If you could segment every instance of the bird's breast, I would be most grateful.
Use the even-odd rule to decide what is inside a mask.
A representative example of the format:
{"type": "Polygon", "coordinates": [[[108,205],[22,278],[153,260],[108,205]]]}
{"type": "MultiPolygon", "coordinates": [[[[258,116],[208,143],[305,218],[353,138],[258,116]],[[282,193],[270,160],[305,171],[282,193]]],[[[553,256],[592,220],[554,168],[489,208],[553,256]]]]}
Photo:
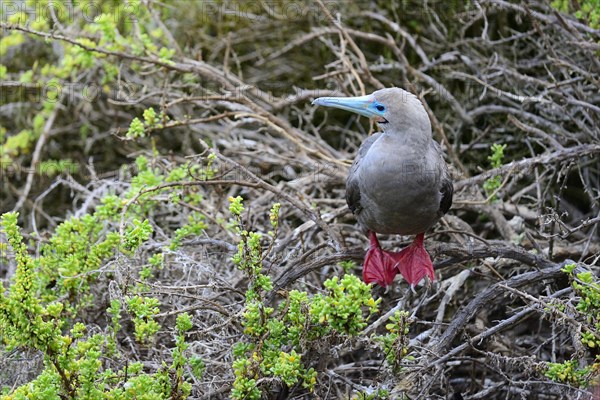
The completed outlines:
{"type": "Polygon", "coordinates": [[[405,145],[395,145],[385,140],[378,140],[364,157],[358,170],[360,186],[362,211],[358,217],[359,221],[368,228],[380,233],[411,234],[421,233],[430,228],[439,218],[438,211],[441,197],[440,192],[440,175],[435,162],[427,151],[419,151],[413,147],[405,145]]]}

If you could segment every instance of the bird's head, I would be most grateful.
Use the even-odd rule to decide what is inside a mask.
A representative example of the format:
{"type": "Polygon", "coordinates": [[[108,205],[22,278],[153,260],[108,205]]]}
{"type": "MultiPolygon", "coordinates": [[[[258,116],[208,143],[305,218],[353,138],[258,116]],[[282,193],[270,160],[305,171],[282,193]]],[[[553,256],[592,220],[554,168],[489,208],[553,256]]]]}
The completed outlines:
{"type": "Polygon", "coordinates": [[[375,91],[369,95],[354,97],[321,97],[316,99],[311,103],[315,105],[338,108],[356,113],[372,119],[380,126],[383,131],[406,131],[406,129],[414,127],[424,132],[431,132],[431,128],[429,118],[420,100],[414,95],[400,88],[388,88],[375,91]]]}

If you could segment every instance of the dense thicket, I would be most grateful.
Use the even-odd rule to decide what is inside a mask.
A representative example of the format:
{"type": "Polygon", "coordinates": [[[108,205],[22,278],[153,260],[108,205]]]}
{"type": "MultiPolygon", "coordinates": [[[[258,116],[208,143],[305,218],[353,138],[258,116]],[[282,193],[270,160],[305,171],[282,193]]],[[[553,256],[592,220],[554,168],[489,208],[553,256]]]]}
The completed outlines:
{"type": "MultiPolygon", "coordinates": [[[[589,397],[598,367],[600,292],[597,276],[600,253],[600,29],[595,1],[566,2],[485,0],[476,2],[302,1],[101,1],[85,3],[55,0],[2,2],[0,51],[0,212],[18,211],[27,251],[19,248],[13,213],[4,217],[0,274],[5,289],[0,302],[0,385],[11,400],[43,386],[60,398],[94,398],[126,398],[152,386],[150,398],[352,398],[501,398],[556,399],[589,397]],[[365,119],[311,106],[312,98],[328,95],[361,95],[388,86],[403,87],[421,98],[430,116],[436,140],[442,144],[455,181],[455,206],[425,239],[435,264],[436,281],[413,291],[401,280],[387,291],[373,287],[372,293],[344,273],[358,275],[367,241],[344,202],[344,179],[359,144],[376,128],[365,119]],[[105,357],[90,355],[91,348],[105,353],[105,357]]],[[[400,248],[409,238],[383,237],[387,248],[400,248]]]]}

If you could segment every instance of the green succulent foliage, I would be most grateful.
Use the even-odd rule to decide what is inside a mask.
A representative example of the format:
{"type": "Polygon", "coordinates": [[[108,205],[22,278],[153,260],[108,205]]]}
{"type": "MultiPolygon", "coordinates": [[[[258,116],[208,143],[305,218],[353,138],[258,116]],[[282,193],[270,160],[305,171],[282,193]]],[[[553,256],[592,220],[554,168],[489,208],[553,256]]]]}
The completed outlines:
{"type": "Polygon", "coordinates": [[[230,203],[229,210],[230,212],[237,221],[241,216],[241,215],[244,210],[243,201],[243,197],[239,196],[234,197],[230,197],[229,199],[230,203]]]}
{"type": "MultiPolygon", "coordinates": [[[[137,170],[131,181],[131,187],[119,198],[115,196],[104,198],[104,202],[111,206],[113,215],[121,212],[123,207],[127,204],[129,214],[141,216],[151,215],[160,202],[168,201],[177,204],[183,201],[192,206],[198,206],[202,200],[202,196],[198,191],[198,187],[190,184],[202,180],[211,179],[217,171],[214,165],[215,156],[210,154],[199,163],[195,164],[188,163],[174,168],[167,174],[152,166],[152,160],[145,156],[137,157],[135,163],[137,170]],[[185,189],[184,194],[172,188],[179,182],[185,189]],[[163,186],[167,183],[171,186],[163,186]]],[[[188,219],[189,223],[183,226],[181,230],[174,237],[173,250],[179,247],[181,239],[191,235],[197,235],[205,228],[204,215],[194,211],[188,219]]]]}
{"type": "Polygon", "coordinates": [[[589,378],[593,368],[591,366],[580,368],[577,360],[568,360],[562,363],[548,363],[546,373],[545,371],[545,376],[555,381],[571,384],[580,387],[586,387],[589,383],[589,378]]]}
{"type": "MultiPolygon", "coordinates": [[[[262,263],[266,254],[261,244],[263,233],[249,231],[245,229],[242,219],[242,214],[244,210],[243,201],[242,197],[238,196],[229,198],[230,203],[229,210],[232,215],[232,219],[229,224],[233,229],[241,238],[238,244],[238,251],[232,258],[233,263],[238,268],[246,273],[250,281],[249,287],[246,293],[246,297],[249,303],[257,301],[262,293],[273,289],[271,278],[267,275],[262,273],[262,263]]],[[[276,231],[279,209],[280,205],[275,205],[271,211],[270,219],[276,231]]]]}
{"type": "Polygon", "coordinates": [[[195,356],[191,356],[188,360],[191,371],[193,375],[196,379],[200,379],[202,376],[206,368],[205,364],[202,358],[194,355],[195,356]]]}
{"type": "MultiPolygon", "coordinates": [[[[186,352],[189,346],[185,341],[185,332],[189,331],[193,326],[191,318],[188,313],[182,313],[177,316],[176,323],[177,336],[176,337],[176,345],[172,352],[173,361],[170,369],[175,371],[175,381],[176,387],[173,391],[182,398],[185,398],[191,394],[191,383],[184,381],[184,370],[189,361],[186,352]]],[[[199,373],[198,366],[196,364],[196,373],[199,373]]],[[[195,364],[199,363],[196,359],[195,364]]]]}
{"type": "Polygon", "coordinates": [[[203,215],[197,212],[192,212],[188,217],[188,223],[182,226],[175,231],[175,236],[170,245],[170,250],[175,250],[180,247],[182,240],[188,237],[197,237],[208,227],[206,223],[203,215]]]}
{"type": "MultiPolygon", "coordinates": [[[[28,0],[16,9],[28,10],[16,12],[14,6],[0,9],[0,15],[3,21],[38,31],[48,32],[50,28],[49,10],[54,10],[53,17],[57,21],[81,32],[75,43],[61,42],[62,55],[58,60],[54,57],[36,57],[34,63],[11,79],[26,84],[34,84],[38,89],[43,107],[32,109],[30,119],[34,125],[0,141],[0,160],[3,167],[15,161],[18,156],[30,154],[34,145],[57,102],[71,84],[78,82],[80,74],[87,73],[96,65],[102,67],[98,70],[100,87],[82,89],[82,96],[88,100],[93,100],[103,92],[111,92],[111,84],[119,79],[119,69],[113,59],[96,49],[107,51],[133,54],[157,60],[162,63],[172,65],[175,51],[169,48],[169,43],[161,28],[153,22],[151,13],[146,5],[138,0],[123,2],[100,0],[93,3],[62,0],[28,0]]],[[[129,138],[144,136],[153,129],[161,129],[167,121],[168,117],[149,108],[143,112],[144,121],[134,120],[127,134],[129,138]]],[[[12,49],[26,43],[43,40],[14,30],[0,37],[0,58],[12,49]]],[[[0,80],[9,73],[6,66],[0,66],[0,80]]],[[[131,68],[140,69],[141,61],[134,61],[131,68]]],[[[159,10],[166,17],[169,13],[169,6],[159,10]]],[[[58,160],[63,163],[69,160],[58,160]]]]}
{"type": "Polygon", "coordinates": [[[40,284],[37,278],[35,262],[29,254],[17,224],[18,213],[7,213],[1,216],[2,227],[8,240],[8,244],[14,253],[17,269],[13,283],[6,291],[0,282],[0,329],[0,338],[2,343],[8,350],[21,346],[29,346],[51,354],[55,357],[65,349],[67,338],[62,336],[61,329],[65,321],[55,317],[62,312],[63,305],[59,303],[44,304],[37,294],[40,289],[40,284]]]}
{"type": "Polygon", "coordinates": [[[342,266],[343,272],[347,274],[352,272],[357,266],[355,262],[351,260],[347,260],[349,261],[341,261],[339,264],[341,268],[342,266]]]}
{"type": "Polygon", "coordinates": [[[110,316],[111,324],[111,330],[110,334],[112,340],[107,343],[107,351],[112,355],[117,353],[116,345],[117,335],[122,328],[121,321],[121,304],[118,299],[114,299],[110,301],[110,306],[106,309],[106,313],[110,316]]]}
{"type": "Polygon", "coordinates": [[[401,363],[406,357],[408,353],[408,344],[409,340],[408,335],[412,321],[409,316],[408,312],[404,311],[398,311],[390,318],[389,322],[386,326],[387,334],[374,337],[374,341],[381,346],[386,356],[386,361],[393,371],[397,373],[401,372],[401,363]]]}
{"type": "Polygon", "coordinates": [[[78,170],[78,165],[69,159],[64,159],[60,160],[47,160],[40,163],[39,170],[40,174],[45,176],[52,177],[64,173],[75,174],[78,170]]]}
{"type": "MultiPolygon", "coordinates": [[[[576,264],[572,263],[564,266],[562,271],[568,274],[572,282],[572,287],[577,295],[575,305],[576,319],[584,321],[581,331],[581,342],[592,351],[596,352],[600,345],[600,282],[596,276],[590,271],[576,272],[576,264]]],[[[567,360],[561,363],[547,363],[547,368],[544,375],[553,380],[581,387],[587,387],[595,374],[596,376],[600,368],[600,356],[596,355],[595,363],[585,367],[579,367],[579,360],[575,359],[567,360]]]]}
{"type": "MultiPolygon", "coordinates": [[[[92,225],[98,225],[96,219],[90,215],[67,221],[58,228],[39,258],[31,257],[17,225],[18,213],[7,213],[2,216],[2,228],[17,265],[17,271],[8,290],[0,286],[0,348],[7,350],[22,347],[36,348],[44,354],[45,368],[33,381],[1,396],[2,400],[33,398],[40,399],[80,398],[91,399],[136,399],[183,398],[189,394],[189,384],[180,379],[181,385],[172,386],[168,367],[156,373],[145,373],[141,363],[134,363],[120,371],[104,369],[103,359],[108,356],[120,357],[114,338],[120,329],[121,307],[119,301],[114,299],[106,311],[112,322],[112,335],[89,334],[86,325],[80,322],[74,323],[72,317],[84,304],[62,302],[66,297],[56,293],[72,294],[72,281],[79,279],[77,287],[84,292],[89,282],[82,278],[69,276],[70,269],[63,269],[75,263],[72,254],[83,251],[79,248],[78,234],[87,242],[87,258],[80,254],[80,263],[70,268],[96,268],[101,260],[112,255],[119,241],[98,242],[100,251],[89,247],[89,235],[93,233],[92,225]],[[56,281],[58,275],[54,275],[55,294],[45,287],[52,270],[51,266],[61,271],[65,276],[62,281],[56,281]],[[179,397],[170,397],[179,392],[179,397]]],[[[158,325],[151,317],[158,312],[157,301],[150,298],[132,297],[127,302],[130,310],[135,316],[136,336],[145,339],[151,338],[158,325]]],[[[176,324],[180,330],[187,329],[189,325],[183,319],[176,324]]],[[[180,339],[176,348],[181,352],[185,351],[185,345],[180,339]]],[[[181,357],[172,369],[181,372],[181,357]]]]}
{"type": "Polygon", "coordinates": [[[127,297],[126,302],[128,306],[128,312],[132,313],[135,331],[135,337],[137,341],[143,344],[148,344],[152,343],[156,334],[160,328],[160,325],[154,320],[154,316],[159,313],[159,302],[156,298],[137,296],[127,297]]]}
{"type": "Polygon", "coordinates": [[[364,283],[357,277],[353,275],[346,275],[340,280],[337,276],[325,281],[324,286],[328,291],[327,295],[318,295],[313,299],[311,313],[318,319],[319,323],[328,325],[336,331],[350,335],[355,335],[362,331],[367,325],[367,321],[364,317],[365,308],[370,315],[376,313],[381,299],[375,300],[371,296],[371,286],[364,283]]]}
{"type": "Polygon", "coordinates": [[[113,256],[119,245],[121,237],[115,232],[103,233],[102,217],[95,214],[87,214],[79,218],[72,218],[59,225],[47,244],[42,245],[41,250],[42,257],[37,262],[42,272],[39,276],[42,287],[52,286],[56,282],[58,290],[42,290],[44,300],[50,301],[65,295],[74,301],[67,308],[75,307],[82,295],[89,293],[90,285],[94,280],[103,261],[113,256]]]}
{"type": "Polygon", "coordinates": [[[580,314],[581,318],[587,322],[583,325],[586,329],[582,329],[582,335],[581,339],[582,343],[591,349],[595,349],[600,348],[600,280],[590,271],[586,271],[575,273],[576,263],[566,265],[562,270],[569,275],[572,280],[572,286],[578,296],[575,308],[580,314]]]}
{"type": "Polygon", "coordinates": [[[600,0],[584,0],[576,2],[573,2],[569,0],[555,0],[550,4],[556,9],[565,13],[572,13],[577,18],[585,21],[591,27],[595,29],[600,29],[600,0]],[[577,4],[577,10],[573,9],[573,4],[577,4]]]}
{"type": "MultiPolygon", "coordinates": [[[[504,158],[504,151],[506,147],[506,144],[501,145],[496,143],[491,146],[491,155],[487,157],[490,162],[492,168],[498,168],[502,166],[504,158]]],[[[497,200],[497,196],[493,193],[502,186],[502,177],[498,175],[494,176],[489,178],[484,182],[483,187],[488,197],[492,196],[490,200],[493,201],[497,200]]]]}
{"type": "Polygon", "coordinates": [[[165,257],[165,254],[161,252],[162,253],[157,253],[153,255],[148,258],[148,263],[141,269],[139,274],[140,280],[144,281],[152,278],[155,272],[163,269],[165,257]]]}
{"type": "Polygon", "coordinates": [[[132,226],[127,229],[125,233],[123,238],[122,245],[125,250],[130,251],[134,250],[140,246],[144,242],[148,240],[153,231],[148,220],[140,221],[136,219],[133,219],[132,226]]]}
{"type": "Polygon", "coordinates": [[[144,124],[139,118],[135,117],[131,122],[128,130],[126,134],[127,139],[128,138],[135,138],[144,137],[146,132],[145,133],[145,128],[144,124]]]}
{"type": "Polygon", "coordinates": [[[139,118],[135,117],[132,121],[126,135],[127,138],[132,139],[143,137],[154,130],[163,129],[167,121],[169,121],[169,117],[161,112],[157,115],[153,107],[151,107],[143,111],[143,123],[139,118]]]}
{"type": "Polygon", "coordinates": [[[375,391],[366,391],[355,394],[351,399],[352,400],[386,400],[392,398],[390,397],[390,393],[388,390],[384,389],[379,389],[375,391]]]}
{"type": "MultiPolygon", "coordinates": [[[[299,385],[311,392],[317,381],[317,371],[306,364],[305,358],[309,351],[307,346],[332,335],[351,336],[359,334],[367,325],[369,317],[378,311],[380,300],[374,300],[371,294],[371,287],[353,275],[344,275],[341,279],[334,277],[324,282],[325,293],[310,296],[306,291],[291,290],[277,308],[265,305],[265,294],[272,290],[271,278],[264,274],[262,262],[271,244],[260,242],[265,235],[257,232],[249,232],[244,229],[242,217],[244,210],[242,197],[231,197],[230,202],[230,211],[232,215],[231,228],[241,236],[238,251],[232,260],[237,267],[244,271],[249,281],[242,323],[246,340],[237,344],[233,350],[234,360],[232,366],[235,376],[231,397],[235,399],[260,399],[265,388],[259,385],[260,378],[273,378],[289,387],[299,385]]],[[[266,235],[273,241],[277,233],[280,204],[275,204],[268,215],[274,229],[266,235]]]]}
{"type": "MultiPolygon", "coordinates": [[[[132,177],[131,188],[120,196],[110,194],[101,199],[94,212],[66,220],[57,226],[53,234],[42,243],[36,256],[30,254],[31,243],[26,242],[18,227],[18,213],[6,213],[1,217],[2,235],[8,240],[0,245],[0,259],[16,263],[16,271],[8,288],[0,286],[0,352],[29,347],[38,350],[44,355],[44,369],[34,380],[20,387],[2,389],[0,400],[81,398],[86,399],[184,399],[191,393],[190,376],[201,377],[205,368],[202,358],[188,354],[185,334],[192,326],[191,316],[182,313],[171,328],[160,325],[156,319],[161,307],[157,299],[139,294],[139,289],[129,288],[131,294],[121,299],[112,299],[103,311],[92,294],[92,286],[105,284],[107,280],[98,281],[109,272],[104,266],[118,255],[124,259],[139,255],[137,251],[149,241],[154,230],[145,217],[155,208],[165,191],[161,189],[139,196],[141,190],[164,183],[167,176],[154,169],[146,156],[136,159],[139,173],[132,177]],[[158,333],[170,329],[176,332],[171,360],[165,361],[157,371],[149,371],[140,363],[133,363],[121,368],[110,369],[111,360],[117,361],[125,357],[119,346],[118,337],[130,334],[141,347],[153,344],[158,333]],[[94,313],[104,312],[109,323],[105,333],[90,332],[85,321],[88,308],[94,308],[94,313]],[[122,317],[127,314],[133,323],[133,332],[124,331],[122,317]]],[[[144,255],[147,260],[139,274],[148,279],[165,264],[165,252],[144,255]]],[[[203,216],[192,212],[188,225],[172,232],[178,240],[204,229],[203,216]]],[[[193,180],[189,173],[181,178],[183,182],[193,180]]],[[[193,195],[193,187],[187,193],[193,195]]]]}
{"type": "Polygon", "coordinates": [[[590,348],[600,348],[600,284],[597,279],[589,270],[585,272],[578,273],[572,285],[575,290],[581,297],[577,304],[576,309],[586,317],[588,330],[582,333],[582,342],[590,348]]]}

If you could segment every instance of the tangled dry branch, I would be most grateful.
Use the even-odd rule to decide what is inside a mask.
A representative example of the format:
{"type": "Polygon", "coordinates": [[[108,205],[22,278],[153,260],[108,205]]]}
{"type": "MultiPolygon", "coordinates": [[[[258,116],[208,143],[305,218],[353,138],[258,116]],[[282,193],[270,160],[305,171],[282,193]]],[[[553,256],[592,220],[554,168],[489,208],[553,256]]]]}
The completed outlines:
{"type": "MultiPolygon", "coordinates": [[[[378,2],[332,3],[317,2],[319,12],[303,15],[292,21],[265,6],[261,15],[231,14],[240,25],[232,27],[227,19],[214,22],[216,31],[227,28],[227,35],[201,30],[191,37],[185,24],[195,24],[183,9],[162,26],[179,50],[172,61],[93,46],[63,26],[47,33],[22,25],[0,22],[4,32],[18,31],[55,43],[48,56],[68,42],[119,64],[119,88],[87,105],[77,100],[86,97],[80,89],[58,99],[60,105],[47,121],[31,153],[18,155],[23,167],[2,182],[2,211],[20,210],[33,240],[44,241],[43,230],[52,228],[67,214],[84,215],[108,193],[124,193],[131,185],[117,166],[146,153],[161,172],[188,162],[202,164],[209,150],[216,155],[214,178],[149,186],[128,201],[122,215],[141,198],[168,188],[182,193],[193,187],[203,195],[203,207],[158,197],[153,223],[157,232],[144,252],[167,247],[170,239],[159,227],[183,221],[196,210],[210,223],[201,237],[183,241],[147,293],[161,298],[166,306],[158,317],[164,322],[185,311],[196,314],[191,348],[207,362],[204,376],[194,384],[194,398],[226,398],[233,380],[230,347],[241,339],[245,276],[229,262],[237,247],[237,238],[226,226],[228,197],[240,195],[246,198],[248,229],[269,231],[268,211],[274,202],[282,202],[278,237],[263,264],[274,280],[273,305],[282,301],[282,293],[298,287],[316,291],[321,281],[342,271],[340,261],[362,262],[366,240],[344,202],[344,181],[351,160],[362,140],[375,128],[361,120],[313,109],[308,100],[323,95],[361,95],[381,87],[402,86],[420,96],[429,113],[436,137],[444,147],[455,178],[455,206],[426,240],[435,261],[436,281],[413,294],[403,282],[386,292],[379,290],[382,312],[406,308],[416,320],[410,333],[412,360],[404,362],[402,375],[385,368],[383,355],[360,340],[328,348],[306,360],[324,373],[315,392],[322,398],[340,398],[381,384],[391,389],[392,396],[408,395],[412,398],[540,398],[586,398],[588,391],[542,379],[540,363],[565,359],[583,350],[576,333],[578,321],[569,320],[569,313],[550,313],[544,307],[552,301],[572,302],[574,295],[561,268],[571,259],[582,269],[596,272],[600,257],[600,63],[597,56],[600,31],[556,11],[545,1],[514,3],[497,0],[482,0],[460,9],[446,9],[441,2],[419,3],[419,7],[373,5],[378,2]],[[149,132],[151,139],[132,140],[125,135],[132,118],[153,105],[171,120],[149,132]],[[42,161],[67,155],[84,167],[48,181],[35,172],[42,161]],[[506,144],[504,164],[492,169],[488,158],[492,144],[506,144]],[[501,182],[490,192],[484,190],[482,184],[499,176],[501,182]],[[83,125],[92,131],[83,140],[77,135],[83,125]],[[165,156],[153,156],[155,147],[165,156]]],[[[133,279],[136,266],[124,258],[114,260],[100,272],[116,277],[106,292],[97,294],[105,303],[124,296],[123,289],[133,279]]],[[[15,132],[24,122],[14,108],[35,109],[35,103],[1,105],[0,122],[15,132]]],[[[76,79],[91,85],[101,78],[100,68],[91,68],[76,79]]],[[[384,237],[386,247],[401,247],[398,237],[384,237]]],[[[143,359],[138,349],[131,345],[131,359],[143,359]]],[[[15,272],[7,267],[0,272],[6,280],[15,272]]],[[[15,63],[16,54],[7,53],[6,64],[15,63]]],[[[125,220],[109,229],[124,231],[125,220]]],[[[367,329],[382,331],[383,320],[367,329]]]]}

